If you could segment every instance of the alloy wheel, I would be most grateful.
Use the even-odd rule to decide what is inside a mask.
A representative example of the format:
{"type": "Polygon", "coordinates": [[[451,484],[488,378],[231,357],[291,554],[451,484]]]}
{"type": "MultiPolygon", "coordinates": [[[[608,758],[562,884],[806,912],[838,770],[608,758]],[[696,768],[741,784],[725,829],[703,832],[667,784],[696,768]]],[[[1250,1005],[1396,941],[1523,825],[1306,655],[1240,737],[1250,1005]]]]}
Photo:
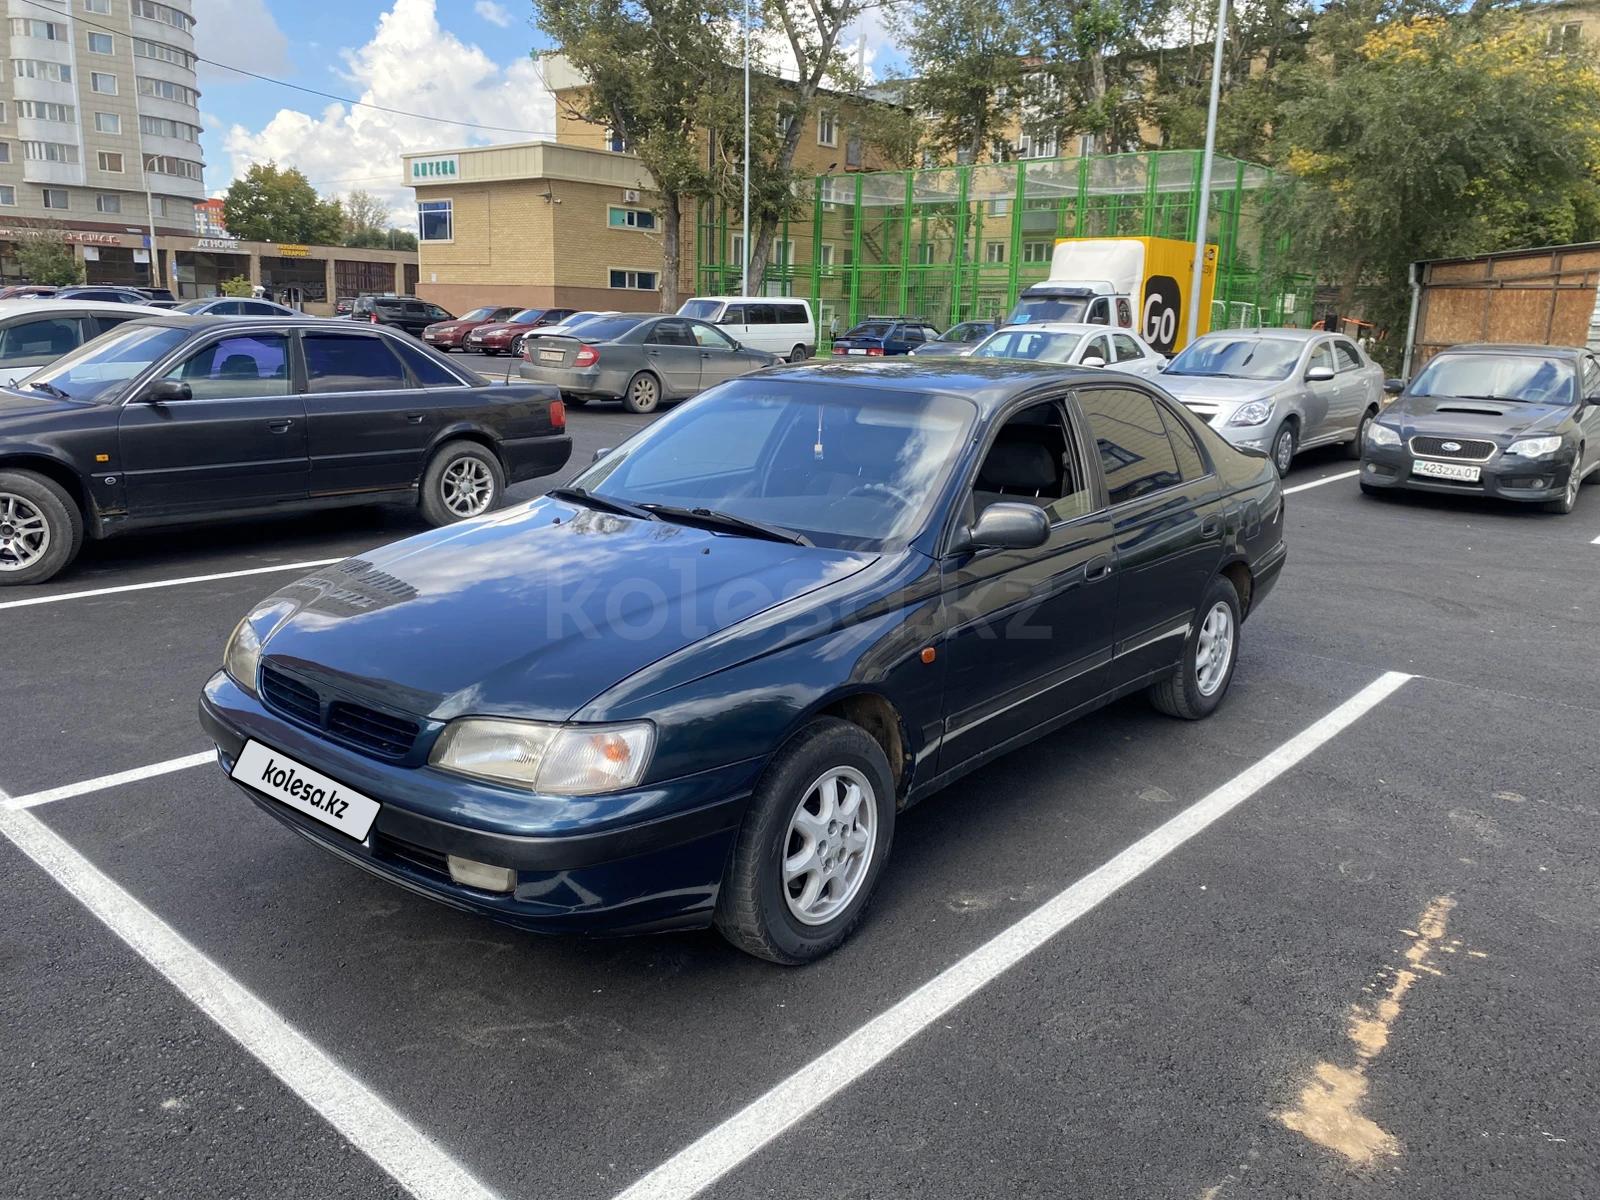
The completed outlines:
{"type": "Polygon", "coordinates": [[[1290,468],[1293,460],[1294,440],[1292,431],[1286,426],[1279,434],[1274,447],[1274,462],[1278,469],[1280,474],[1286,474],[1290,468]]]}
{"type": "Polygon", "coordinates": [[[441,478],[442,501],[452,514],[459,517],[470,517],[485,512],[494,493],[494,479],[487,465],[475,457],[462,457],[446,467],[441,478]]]}
{"type": "Polygon", "coordinates": [[[29,568],[45,555],[51,545],[51,534],[45,515],[27,499],[14,493],[0,493],[0,572],[15,572],[29,568]]]}
{"type": "Polygon", "coordinates": [[[1234,621],[1231,609],[1226,603],[1219,601],[1208,612],[1200,629],[1195,658],[1196,680],[1200,694],[1209,697],[1215,693],[1226,677],[1232,660],[1234,648],[1234,621]]]}
{"type": "Polygon", "coordinates": [[[800,923],[813,926],[826,924],[847,908],[868,876],[877,844],[878,823],[875,790],[865,775],[854,767],[840,766],[828,770],[811,784],[791,817],[785,839],[782,866],[782,884],[789,911],[800,923]]]}
{"type": "Polygon", "coordinates": [[[641,375],[634,380],[630,387],[630,398],[637,412],[647,412],[654,409],[658,400],[658,388],[654,379],[647,375],[641,375]]]}

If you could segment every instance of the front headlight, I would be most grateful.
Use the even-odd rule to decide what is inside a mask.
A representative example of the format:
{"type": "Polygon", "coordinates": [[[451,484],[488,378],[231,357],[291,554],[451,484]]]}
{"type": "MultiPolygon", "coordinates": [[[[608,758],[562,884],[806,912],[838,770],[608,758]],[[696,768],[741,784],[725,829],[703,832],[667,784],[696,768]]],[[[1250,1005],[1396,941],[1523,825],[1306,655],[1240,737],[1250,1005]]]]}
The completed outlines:
{"type": "Polygon", "coordinates": [[[653,748],[654,728],[650,721],[603,725],[557,725],[517,720],[470,717],[453,721],[438,739],[430,756],[430,764],[444,770],[557,795],[587,795],[627,789],[641,779],[653,748]]]}
{"type": "Polygon", "coordinates": [[[1252,426],[1262,424],[1269,420],[1273,410],[1272,403],[1267,401],[1256,401],[1245,404],[1235,411],[1229,420],[1228,424],[1236,426],[1252,426]]]}
{"type": "Polygon", "coordinates": [[[241,688],[252,696],[257,694],[257,676],[261,652],[261,642],[247,617],[238,624],[229,638],[225,648],[223,664],[226,674],[241,688]]]}
{"type": "Polygon", "coordinates": [[[1399,446],[1401,441],[1398,431],[1377,421],[1371,421],[1367,427],[1367,437],[1370,444],[1376,447],[1399,446]]]}
{"type": "Polygon", "coordinates": [[[1523,439],[1514,442],[1504,451],[1507,455],[1533,458],[1555,453],[1563,445],[1563,439],[1560,435],[1523,439]]]}

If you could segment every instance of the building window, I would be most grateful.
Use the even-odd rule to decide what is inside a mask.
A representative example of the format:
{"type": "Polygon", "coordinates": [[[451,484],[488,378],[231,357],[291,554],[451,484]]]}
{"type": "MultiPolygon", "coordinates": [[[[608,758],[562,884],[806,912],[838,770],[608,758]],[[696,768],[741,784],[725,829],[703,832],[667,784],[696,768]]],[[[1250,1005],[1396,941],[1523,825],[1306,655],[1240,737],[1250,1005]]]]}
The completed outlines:
{"type": "Polygon", "coordinates": [[[0,187],[0,206],[16,206],[16,191],[14,186],[8,185],[4,185],[0,187]]]}
{"type": "Polygon", "coordinates": [[[124,173],[124,163],[123,154],[119,152],[110,152],[100,151],[98,155],[98,169],[105,172],[118,173],[124,173]]]}
{"type": "Polygon", "coordinates": [[[987,241],[985,245],[985,262],[991,264],[1005,263],[1006,253],[1006,243],[1002,241],[987,241]]]}
{"type": "Polygon", "coordinates": [[[137,16],[167,24],[184,32],[192,31],[194,19],[174,7],[151,0],[132,0],[132,13],[137,16]]]}
{"type": "Polygon", "coordinates": [[[66,41],[68,37],[66,25],[39,19],[13,17],[10,22],[12,36],[29,37],[55,41],[66,41]]]}
{"type": "Polygon", "coordinates": [[[607,150],[616,153],[627,153],[629,148],[627,140],[622,134],[614,130],[608,129],[605,136],[607,150]]]}
{"type": "Polygon", "coordinates": [[[194,142],[199,142],[201,133],[200,127],[184,122],[154,116],[142,115],[140,119],[140,133],[194,142]]]}
{"type": "Polygon", "coordinates": [[[49,61],[29,59],[11,59],[13,75],[22,78],[36,78],[68,83],[72,82],[72,73],[69,65],[49,61]]]}
{"type": "Polygon", "coordinates": [[[94,115],[94,127],[97,132],[115,135],[121,135],[120,114],[101,112],[96,111],[94,115]]]}
{"type": "Polygon", "coordinates": [[[836,204],[851,204],[854,200],[854,186],[849,178],[829,177],[823,180],[822,197],[825,206],[830,207],[836,204]]]}
{"type": "Polygon", "coordinates": [[[78,147],[72,144],[37,141],[23,141],[24,157],[31,160],[69,164],[77,163],[79,159],[78,147]]]}
{"type": "Polygon", "coordinates": [[[861,167],[863,160],[863,148],[861,136],[854,133],[847,138],[846,146],[845,163],[847,167],[861,167]]]}
{"type": "Polygon", "coordinates": [[[67,189],[53,188],[43,188],[42,193],[43,208],[66,210],[69,206],[67,189]]]}
{"type": "Polygon", "coordinates": [[[83,0],[83,7],[86,12],[102,15],[111,15],[111,0],[83,0]]]}
{"type": "Polygon", "coordinates": [[[822,146],[833,147],[837,146],[837,131],[835,114],[830,111],[819,111],[817,118],[817,143],[822,146]]]}
{"type": "Polygon", "coordinates": [[[17,100],[16,105],[18,117],[37,120],[44,120],[68,124],[74,124],[76,120],[76,110],[72,105],[26,100],[17,100]]]}
{"type": "Polygon", "coordinates": [[[10,142],[0,142],[0,164],[7,164],[11,163],[10,142]]]}
{"type": "Polygon", "coordinates": [[[1032,241],[1023,243],[1023,263],[1049,263],[1052,258],[1052,243],[1045,241],[1032,241]]]}
{"type": "Polygon", "coordinates": [[[918,251],[917,260],[920,265],[932,265],[934,261],[934,257],[935,247],[930,243],[923,243],[918,246],[918,251]]]}
{"type": "Polygon", "coordinates": [[[609,269],[609,286],[614,289],[653,291],[657,289],[657,271],[639,271],[623,269],[609,269]]]}
{"type": "Polygon", "coordinates": [[[122,211],[121,196],[116,194],[103,194],[96,195],[96,211],[103,213],[114,213],[119,215],[122,211]]]}
{"type": "Polygon", "coordinates": [[[1005,216],[1009,214],[1011,201],[1008,199],[996,199],[988,201],[987,211],[989,216],[1005,216]]]}
{"type": "Polygon", "coordinates": [[[823,269],[831,269],[835,264],[835,247],[833,243],[823,242],[818,244],[818,264],[823,269]]]}
{"type": "Polygon", "coordinates": [[[168,100],[196,108],[200,94],[195,89],[170,81],[146,77],[138,77],[137,86],[139,94],[168,100]]]}
{"type": "Polygon", "coordinates": [[[442,201],[422,201],[418,203],[418,236],[420,241],[453,241],[453,202],[449,200],[442,201]]]}
{"type": "Polygon", "coordinates": [[[1578,50],[1581,46],[1581,22],[1565,22],[1551,27],[1548,36],[1548,47],[1551,53],[1568,53],[1578,50]]]}
{"type": "Polygon", "coordinates": [[[608,227],[644,230],[654,230],[656,226],[656,217],[652,211],[611,206],[608,210],[608,227]]]}
{"type": "Polygon", "coordinates": [[[5,123],[6,115],[5,105],[4,101],[0,101],[0,124],[5,123]]]}
{"type": "Polygon", "coordinates": [[[90,52],[105,55],[111,55],[115,53],[114,39],[111,34],[89,31],[87,35],[87,47],[90,52]]]}
{"type": "Polygon", "coordinates": [[[175,176],[200,181],[203,176],[203,164],[198,162],[165,155],[146,155],[144,161],[144,168],[147,172],[175,176]]]}
{"type": "Polygon", "coordinates": [[[93,92],[108,95],[118,95],[118,83],[117,76],[113,74],[97,72],[91,72],[91,88],[93,92]]]}
{"type": "Polygon", "coordinates": [[[188,69],[193,69],[195,57],[191,52],[163,43],[135,37],[133,41],[134,56],[170,63],[188,69]]]}

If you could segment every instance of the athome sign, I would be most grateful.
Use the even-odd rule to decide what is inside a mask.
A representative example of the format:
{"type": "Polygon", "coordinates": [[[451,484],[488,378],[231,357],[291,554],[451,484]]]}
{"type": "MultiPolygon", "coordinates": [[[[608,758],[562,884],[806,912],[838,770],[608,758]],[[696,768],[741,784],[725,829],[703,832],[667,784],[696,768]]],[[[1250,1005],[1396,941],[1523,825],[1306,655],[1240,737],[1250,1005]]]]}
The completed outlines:
{"type": "Polygon", "coordinates": [[[458,156],[450,155],[439,157],[413,159],[410,164],[412,180],[452,180],[458,178],[458,156]]]}

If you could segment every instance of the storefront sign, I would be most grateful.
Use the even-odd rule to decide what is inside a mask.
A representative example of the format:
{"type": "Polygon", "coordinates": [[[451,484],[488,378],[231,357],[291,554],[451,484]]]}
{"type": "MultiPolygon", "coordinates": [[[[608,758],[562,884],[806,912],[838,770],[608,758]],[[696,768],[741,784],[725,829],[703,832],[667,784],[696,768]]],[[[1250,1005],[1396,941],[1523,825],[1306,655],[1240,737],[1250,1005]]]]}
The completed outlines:
{"type": "Polygon", "coordinates": [[[301,244],[278,244],[276,248],[278,256],[285,257],[309,257],[309,247],[301,244]]]}
{"type": "MultiPolygon", "coordinates": [[[[92,245],[119,246],[123,244],[122,235],[110,232],[86,231],[68,229],[56,231],[64,242],[92,245]]],[[[30,229],[0,227],[0,239],[13,240],[48,231],[45,227],[30,229]]]]}
{"type": "Polygon", "coordinates": [[[458,155],[449,155],[438,157],[413,159],[410,163],[410,176],[413,181],[454,180],[459,177],[458,166],[458,155]]]}
{"type": "Polygon", "coordinates": [[[194,250],[238,251],[239,246],[238,239],[225,238],[205,237],[196,239],[194,250]]]}

